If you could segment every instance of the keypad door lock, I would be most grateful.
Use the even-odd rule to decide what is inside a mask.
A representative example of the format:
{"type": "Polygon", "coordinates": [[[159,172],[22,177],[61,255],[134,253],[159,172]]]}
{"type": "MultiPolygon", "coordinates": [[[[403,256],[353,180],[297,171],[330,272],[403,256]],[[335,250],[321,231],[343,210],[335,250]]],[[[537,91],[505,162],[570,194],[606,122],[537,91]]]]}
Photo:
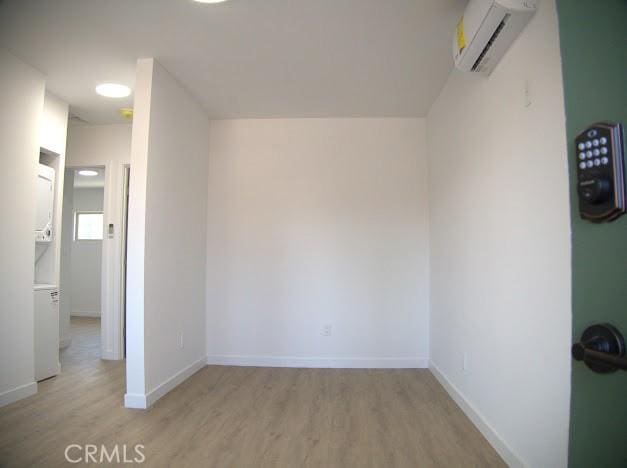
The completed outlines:
{"type": "Polygon", "coordinates": [[[577,161],[577,186],[580,216],[584,219],[596,222],[612,221],[626,212],[626,183],[623,138],[623,129],[621,123],[614,123],[600,122],[589,127],[577,136],[575,140],[575,145],[577,161]]]}

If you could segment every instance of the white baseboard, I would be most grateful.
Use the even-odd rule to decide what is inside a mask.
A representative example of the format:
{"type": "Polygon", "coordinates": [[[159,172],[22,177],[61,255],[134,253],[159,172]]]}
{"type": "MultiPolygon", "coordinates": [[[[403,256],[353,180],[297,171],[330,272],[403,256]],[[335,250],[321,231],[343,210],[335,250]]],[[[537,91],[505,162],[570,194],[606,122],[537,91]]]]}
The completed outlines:
{"type": "Polygon", "coordinates": [[[455,385],[450,382],[447,378],[431,360],[428,367],[432,373],[466,415],[473,423],[507,464],[510,468],[527,466],[521,460],[487,421],[483,415],[467,400],[455,385]]]}
{"type": "Polygon", "coordinates": [[[100,318],[101,316],[101,312],[99,311],[72,311],[70,315],[72,317],[85,317],[100,318]]]}
{"type": "Polygon", "coordinates": [[[125,408],[146,409],[153,405],[155,402],[207,365],[206,359],[201,358],[188,366],[157,386],[145,395],[141,394],[125,394],[125,408]]]}
{"type": "Polygon", "coordinates": [[[125,358],[124,357],[117,354],[112,350],[110,349],[101,349],[101,359],[104,360],[122,360],[125,358]]]}
{"type": "Polygon", "coordinates": [[[32,383],[25,384],[4,392],[0,394],[0,407],[8,405],[22,399],[33,395],[37,393],[37,382],[30,382],[32,383]]]}
{"type": "Polygon", "coordinates": [[[368,369],[409,368],[428,368],[428,358],[405,357],[397,358],[342,358],[298,357],[264,356],[218,355],[209,355],[207,358],[207,365],[258,367],[317,368],[359,368],[368,369]]]}
{"type": "Polygon", "coordinates": [[[132,394],[126,393],[124,397],[124,405],[126,408],[137,409],[147,409],[147,399],[146,395],[142,394],[132,394]]]}

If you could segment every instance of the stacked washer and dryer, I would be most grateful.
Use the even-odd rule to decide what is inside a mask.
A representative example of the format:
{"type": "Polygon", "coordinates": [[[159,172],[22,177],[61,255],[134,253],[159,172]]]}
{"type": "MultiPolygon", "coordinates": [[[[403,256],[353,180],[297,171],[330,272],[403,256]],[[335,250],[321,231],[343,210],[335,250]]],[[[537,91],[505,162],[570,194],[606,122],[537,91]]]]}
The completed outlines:
{"type": "MultiPolygon", "coordinates": [[[[59,288],[57,284],[41,283],[34,283],[34,332],[35,354],[35,380],[40,381],[58,374],[60,370],[59,357],[59,288]]],[[[53,231],[55,188],[55,172],[53,168],[43,164],[38,165],[36,196],[35,250],[35,272],[41,265],[42,260],[49,249],[53,239],[53,231]]],[[[35,274],[36,279],[42,275],[35,274]]]]}

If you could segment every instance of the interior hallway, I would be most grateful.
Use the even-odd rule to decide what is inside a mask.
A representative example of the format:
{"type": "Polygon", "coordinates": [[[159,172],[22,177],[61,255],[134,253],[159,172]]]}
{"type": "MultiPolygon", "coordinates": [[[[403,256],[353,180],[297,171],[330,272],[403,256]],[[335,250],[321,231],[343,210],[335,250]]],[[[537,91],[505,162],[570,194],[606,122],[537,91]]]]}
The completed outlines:
{"type": "Polygon", "coordinates": [[[72,339],[71,346],[60,350],[60,358],[63,372],[74,373],[78,367],[98,366],[107,362],[100,359],[101,352],[100,347],[101,319],[98,317],[84,317],[70,316],[71,335],[72,339]]]}
{"type": "Polygon", "coordinates": [[[41,383],[37,395],[0,409],[0,467],[68,466],[63,454],[68,444],[102,444],[111,449],[117,444],[126,444],[131,454],[135,444],[143,444],[148,466],[181,466],[293,467],[297,466],[328,467],[505,466],[500,458],[427,370],[369,370],[206,367],[160,400],[148,412],[122,408],[125,385],[123,361],[104,361],[99,358],[100,320],[95,318],[72,317],[72,345],[61,353],[62,374],[41,383]]]}

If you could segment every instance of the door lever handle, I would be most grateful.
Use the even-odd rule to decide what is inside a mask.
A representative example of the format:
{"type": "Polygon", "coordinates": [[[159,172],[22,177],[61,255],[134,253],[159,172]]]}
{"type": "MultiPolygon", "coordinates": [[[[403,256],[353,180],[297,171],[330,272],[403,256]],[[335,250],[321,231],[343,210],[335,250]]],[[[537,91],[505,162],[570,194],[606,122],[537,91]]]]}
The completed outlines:
{"type": "Polygon", "coordinates": [[[580,342],[573,345],[571,349],[572,357],[577,361],[582,361],[592,370],[598,373],[610,373],[619,370],[627,370],[627,358],[625,358],[625,344],[623,336],[618,329],[609,324],[597,324],[589,327],[583,332],[580,342]]]}

